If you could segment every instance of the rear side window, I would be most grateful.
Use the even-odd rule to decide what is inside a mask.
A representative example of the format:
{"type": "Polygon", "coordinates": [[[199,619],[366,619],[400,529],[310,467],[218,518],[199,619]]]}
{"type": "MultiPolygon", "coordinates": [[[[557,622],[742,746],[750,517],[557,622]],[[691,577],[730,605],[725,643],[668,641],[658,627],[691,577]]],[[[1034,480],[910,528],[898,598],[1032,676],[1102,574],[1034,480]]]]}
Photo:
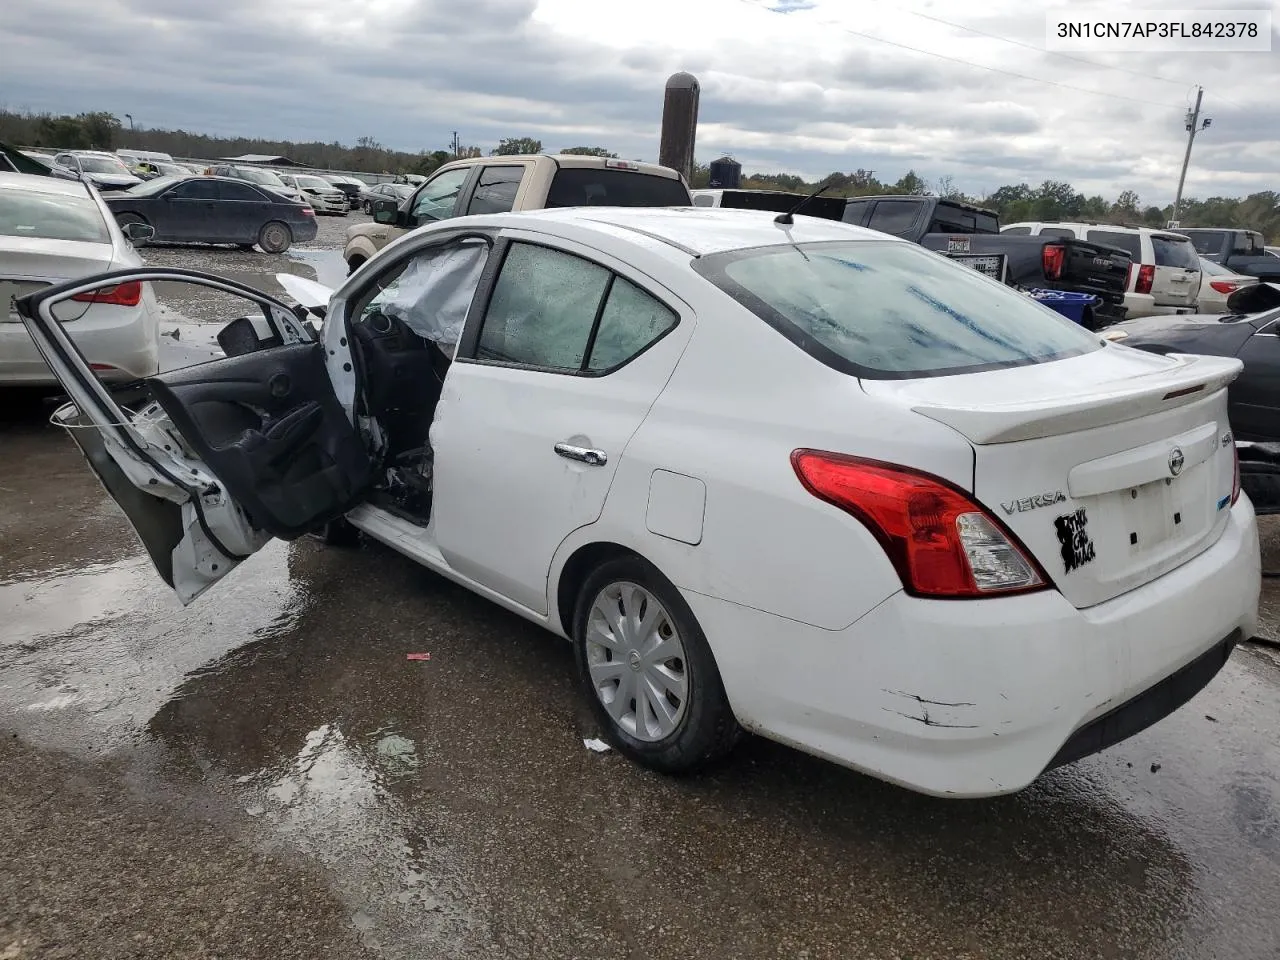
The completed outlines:
{"type": "Polygon", "coordinates": [[[1190,239],[1160,235],[1152,235],[1151,240],[1153,248],[1155,265],[1195,270],[1199,268],[1199,257],[1190,239]]]}
{"type": "Polygon", "coordinates": [[[218,198],[218,186],[217,181],[202,178],[198,178],[179,183],[173,187],[168,196],[175,199],[190,200],[213,200],[218,198]]]}
{"type": "Polygon", "coordinates": [[[1058,227],[1042,227],[1038,235],[1044,237],[1051,237],[1071,239],[1078,239],[1074,229],[1058,227]]]}
{"type": "Polygon", "coordinates": [[[238,201],[261,202],[266,198],[257,190],[245,183],[224,182],[218,182],[218,190],[221,200],[238,201]]]}
{"type": "Polygon", "coordinates": [[[920,205],[910,201],[877,201],[867,226],[871,229],[897,236],[904,236],[909,233],[916,220],[920,210],[920,205]]]}
{"type": "Polygon", "coordinates": [[[1136,234],[1099,230],[1089,230],[1087,237],[1087,241],[1121,249],[1127,252],[1134,263],[1141,264],[1143,261],[1140,236],[1136,234]]]}
{"type": "Polygon", "coordinates": [[[513,208],[517,192],[525,170],[523,165],[486,167],[482,169],[472,197],[466,209],[466,214],[488,214],[509,212],[513,208]]]}
{"type": "Polygon", "coordinates": [[[1196,251],[1204,255],[1220,255],[1229,235],[1223,231],[1198,231],[1188,235],[1196,251]]]}
{"type": "Polygon", "coordinates": [[[0,193],[0,236],[105,243],[110,241],[107,225],[96,204],[87,196],[61,195],[3,189],[0,193]]]}
{"type": "Polygon", "coordinates": [[[486,311],[475,351],[476,358],[561,372],[602,374],[618,367],[638,355],[677,324],[678,315],[648,293],[602,266],[571,254],[531,244],[515,243],[509,248],[486,311]]]}
{"type": "Polygon", "coordinates": [[[690,195],[681,180],[642,173],[613,169],[589,167],[585,168],[562,168],[554,175],[546,203],[547,208],[583,206],[612,206],[635,207],[664,206],[690,206],[690,195]]]}
{"type": "Polygon", "coordinates": [[[693,198],[693,205],[701,207],[713,207],[715,204],[714,197],[707,195],[700,195],[693,198]]]}
{"type": "Polygon", "coordinates": [[[909,243],[839,242],[756,248],[703,257],[694,262],[694,269],[819,361],[845,373],[875,379],[928,377],[1024,365],[1084,354],[1101,347],[1096,337],[1047,308],[974,270],[909,243]]]}

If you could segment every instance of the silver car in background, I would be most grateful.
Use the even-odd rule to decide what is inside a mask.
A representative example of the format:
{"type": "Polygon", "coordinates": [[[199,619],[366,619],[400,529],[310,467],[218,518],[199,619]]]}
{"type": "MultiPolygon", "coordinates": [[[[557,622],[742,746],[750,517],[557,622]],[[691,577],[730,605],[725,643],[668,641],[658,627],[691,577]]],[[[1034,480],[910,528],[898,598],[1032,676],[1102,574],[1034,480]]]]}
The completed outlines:
{"type": "MultiPolygon", "coordinates": [[[[123,233],[96,190],[81,182],[27,174],[0,172],[0,384],[54,385],[58,382],[42,358],[13,306],[16,299],[39,288],[98,273],[143,265],[131,241],[149,239],[153,228],[142,224],[129,225],[130,237],[123,233]]],[[[121,382],[152,375],[158,371],[158,308],[150,285],[134,282],[103,288],[59,305],[60,320],[97,375],[103,380],[121,382]]]]}

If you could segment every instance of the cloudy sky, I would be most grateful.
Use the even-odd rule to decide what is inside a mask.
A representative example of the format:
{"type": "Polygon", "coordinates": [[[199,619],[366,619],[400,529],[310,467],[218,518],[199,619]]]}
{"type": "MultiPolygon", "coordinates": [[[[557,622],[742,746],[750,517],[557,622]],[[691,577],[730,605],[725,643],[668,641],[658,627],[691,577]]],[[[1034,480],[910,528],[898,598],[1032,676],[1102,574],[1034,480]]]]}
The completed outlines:
{"type": "MultiPolygon", "coordinates": [[[[1280,188],[1280,38],[1273,53],[1083,53],[1064,56],[1045,53],[1045,16],[1053,0],[635,0],[32,0],[0,0],[0,105],[19,109],[131,113],[138,125],[289,139],[351,142],[363,135],[407,151],[445,147],[455,129],[463,142],[490,147],[501,137],[530,135],[549,148],[597,143],[632,158],[656,159],[663,83],[674,70],[691,70],[702,83],[698,159],[730,153],[750,169],[815,176],[862,167],[892,181],[911,167],[931,182],[945,175],[973,194],[1010,182],[1067,179],[1089,194],[1135,189],[1145,203],[1171,201],[1185,144],[1183,114],[1201,83],[1212,126],[1197,141],[1185,193],[1200,197],[1280,188]]],[[[1280,1],[1184,0],[1167,4],[1115,1],[1106,6],[1113,13],[1146,6],[1273,10],[1273,29],[1280,26],[1280,1]]]]}

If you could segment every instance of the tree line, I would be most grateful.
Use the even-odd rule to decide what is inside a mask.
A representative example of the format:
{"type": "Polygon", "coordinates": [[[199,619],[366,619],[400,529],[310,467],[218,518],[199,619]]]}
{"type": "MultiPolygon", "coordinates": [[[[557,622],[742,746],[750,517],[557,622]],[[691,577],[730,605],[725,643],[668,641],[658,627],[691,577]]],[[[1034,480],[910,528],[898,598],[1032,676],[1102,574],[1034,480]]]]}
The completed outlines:
{"type": "MultiPolygon", "coordinates": [[[[104,149],[131,148],[165,152],[175,156],[208,159],[252,153],[285,156],[315,168],[386,174],[428,174],[452,158],[482,156],[481,148],[473,145],[411,152],[389,149],[372,137],[359,137],[355,144],[281,141],[239,137],[217,137],[183,130],[135,129],[109,112],[82,113],[74,116],[0,110],[0,141],[23,146],[65,149],[104,149]]],[[[875,177],[874,171],[858,169],[849,174],[845,187],[827,192],[838,197],[894,194],[933,195],[964,200],[995,210],[1004,223],[1025,220],[1078,220],[1163,227],[1171,218],[1172,207],[1144,204],[1133,190],[1122,191],[1113,201],[1099,195],[1087,196],[1065,181],[1047,180],[1036,186],[1024,183],[1006,185],[988,194],[969,196],[956,187],[954,178],[945,175],[932,184],[910,170],[893,182],[875,177]]],[[[1184,199],[1178,221],[1184,226],[1218,226],[1258,230],[1273,241],[1280,240],[1280,193],[1265,190],[1242,198],[1222,197],[1184,199]]],[[[827,178],[812,183],[792,174],[752,173],[743,176],[743,188],[812,192],[827,178]]],[[[544,152],[542,140],[526,136],[501,139],[489,155],[511,155],[544,152]]],[[[619,156],[601,146],[560,147],[559,152],[611,157],[619,156]]],[[[709,164],[697,163],[690,183],[693,188],[709,186],[709,164]]]]}

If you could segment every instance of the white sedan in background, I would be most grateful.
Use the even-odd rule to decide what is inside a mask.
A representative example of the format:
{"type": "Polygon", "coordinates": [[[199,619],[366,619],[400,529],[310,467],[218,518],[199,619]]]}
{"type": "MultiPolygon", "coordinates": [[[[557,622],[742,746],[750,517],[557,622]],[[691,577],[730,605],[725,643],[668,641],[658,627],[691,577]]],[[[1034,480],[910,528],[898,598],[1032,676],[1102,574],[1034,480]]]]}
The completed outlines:
{"type": "MultiPolygon", "coordinates": [[[[0,173],[0,384],[48,385],[58,383],[16,313],[14,302],[19,297],[48,286],[112,270],[141,267],[142,260],[95,190],[80,181],[13,173],[0,173]]],[[[61,304],[56,313],[94,370],[108,381],[130,380],[155,374],[158,369],[158,315],[153,293],[147,284],[131,281],[91,291],[61,304]]],[[[134,239],[148,239],[152,228],[139,224],[130,226],[134,239]]]]}
{"type": "Polygon", "coordinates": [[[346,216],[350,208],[347,194],[328,181],[314,175],[294,174],[279,174],[281,180],[300,194],[305,202],[309,203],[317,214],[329,214],[346,216]]]}
{"type": "Polygon", "coordinates": [[[331,542],[360,531],[573,643],[584,692],[611,741],[632,759],[668,773],[693,770],[726,754],[744,729],[930,794],[975,797],[1021,790],[1047,769],[1101,749],[1153,723],[1201,690],[1256,627],[1261,577],[1253,507],[1239,492],[1226,389],[1242,368],[1235,358],[1154,355],[1107,342],[980,273],[885,234],[823,220],[744,211],[600,207],[461,217],[405,234],[332,295],[318,336],[283,302],[209,275],[196,282],[253,300],[258,313],[229,323],[219,338],[229,357],[153,377],[137,410],[123,410],[76,355],[55,315],[70,299],[125,282],[184,279],[160,268],[116,272],[24,298],[18,308],[74,403],[56,414],[71,432],[133,520],[164,580],[188,603],[266,542],[322,529],[331,542]]]}
{"type": "Polygon", "coordinates": [[[1219,264],[1201,257],[1202,282],[1199,291],[1197,312],[1203,314],[1226,313],[1228,298],[1241,288],[1258,283],[1258,278],[1247,275],[1238,274],[1219,264]]]}

